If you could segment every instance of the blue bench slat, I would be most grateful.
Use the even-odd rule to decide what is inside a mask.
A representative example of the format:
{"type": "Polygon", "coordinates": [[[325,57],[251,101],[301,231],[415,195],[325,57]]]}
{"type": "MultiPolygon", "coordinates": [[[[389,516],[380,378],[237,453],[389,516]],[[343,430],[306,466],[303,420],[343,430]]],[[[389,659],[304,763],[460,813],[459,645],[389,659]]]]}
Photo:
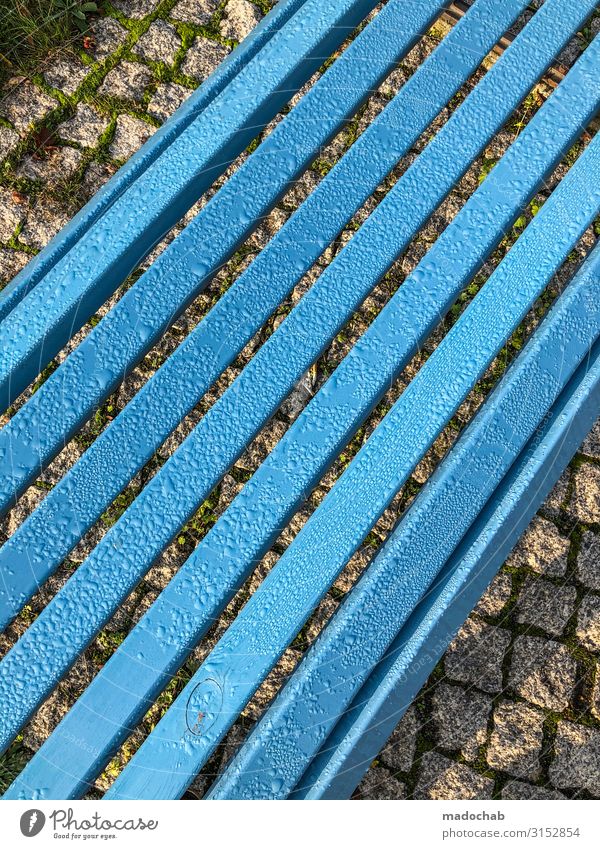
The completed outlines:
{"type": "MultiPolygon", "coordinates": [[[[143,173],[129,186],[81,238],[75,251],[70,251],[52,267],[42,281],[3,320],[0,331],[6,342],[0,350],[0,409],[6,408],[126,277],[144,254],[171,228],[309,77],[349,32],[375,4],[375,0],[306,0],[305,4],[265,45],[226,87],[143,173]]],[[[160,289],[155,292],[156,301],[164,295],[160,289]]]]}
{"type": "Polygon", "coordinates": [[[510,149],[379,316],[325,388],[292,427],[244,491],[162,593],[158,602],[152,607],[23,772],[11,794],[27,794],[40,787],[56,799],[81,795],[109,758],[185,658],[189,645],[195,643],[268,547],[271,538],[297,508],[304,492],[308,491],[399,371],[508,227],[560,156],[572,143],[579,128],[585,125],[597,107],[600,83],[597,72],[600,41],[596,40],[551,98],[542,107],[510,149]],[[210,575],[220,575],[221,597],[197,603],[197,587],[210,575]],[[360,372],[367,391],[349,400],[345,387],[360,372]],[[304,446],[306,458],[301,467],[288,462],[297,439],[304,446]],[[187,617],[184,629],[174,634],[171,611],[184,609],[187,617]],[[265,515],[263,493],[278,485],[270,510],[265,515]],[[218,565],[225,544],[231,552],[226,572],[218,565]],[[476,225],[477,239],[463,237],[476,225]],[[335,412],[335,416],[320,414],[323,405],[335,412]],[[401,330],[409,323],[412,332],[407,338],[401,330]],[[312,434],[309,451],[306,434],[312,434]],[[530,155],[537,145],[540,154],[530,155]]]}
{"type": "Polygon", "coordinates": [[[119,170],[51,241],[11,282],[0,291],[0,321],[32,290],[64,254],[71,249],[81,237],[128,186],[141,174],[202,111],[261,49],[267,42],[304,4],[307,0],[281,0],[259,23],[245,40],[228,55],[211,76],[196,89],[164,126],[160,128],[145,145],[128,160],[119,170]]]}
{"type": "MultiPolygon", "coordinates": [[[[0,664],[0,707],[10,704],[10,710],[2,711],[0,738],[5,745],[141,577],[180,526],[289,391],[293,383],[330,340],[423,222],[512,110],[557,49],[570,36],[556,19],[572,22],[569,11],[556,0],[549,0],[450,120],[295,309],[116,524],[0,664]],[[37,656],[36,677],[26,673],[37,656]],[[15,694],[14,681],[24,682],[15,694]]],[[[557,240],[554,250],[558,253],[563,242],[557,240]]],[[[176,630],[185,632],[183,621],[176,630]]],[[[565,184],[569,187],[579,171],[565,184]]]]}
{"type": "Polygon", "coordinates": [[[289,681],[209,795],[211,799],[284,798],[289,795],[376,664],[383,659],[392,642],[509,469],[536,430],[600,334],[600,247],[576,276],[504,378],[418,497],[289,681]]]}
{"type": "MultiPolygon", "coordinates": [[[[174,798],[182,794],[285,649],[398,490],[506,341],[600,209],[600,137],[596,136],[489,280],[431,356],[225,633],[159,723],[115,781],[105,798],[174,798]]],[[[14,671],[31,666],[23,661],[11,664],[14,671]]]]}
{"type": "MultiPolygon", "coordinates": [[[[6,622],[27,600],[159,446],[184,415],[189,412],[304,273],[401,156],[483,58],[521,6],[521,1],[503,6],[501,15],[491,13],[496,0],[480,0],[344,157],[226,295],[117,418],[0,551],[0,569],[6,581],[0,590],[0,622],[6,622]]],[[[0,452],[5,451],[5,462],[0,464],[2,498],[6,506],[64,441],[64,436],[93,404],[99,381],[92,367],[87,370],[89,391],[85,393],[83,365],[98,362],[98,349],[110,350],[111,368],[103,371],[106,380],[124,370],[123,360],[114,354],[107,338],[116,334],[101,324],[0,433],[0,452]],[[68,406],[63,399],[73,398],[68,406]]],[[[381,24],[393,34],[400,50],[399,28],[407,7],[404,3],[389,4],[381,24]]],[[[140,322],[131,320],[117,334],[128,343],[117,350],[132,357],[132,328],[140,322]]],[[[589,98],[582,98],[583,112],[576,106],[573,116],[577,125],[589,115],[589,98]]],[[[408,31],[405,44],[413,37],[408,31]]],[[[433,14],[433,3],[426,12],[433,14]]],[[[148,298],[155,289],[148,287],[148,298]]]]}
{"type": "Polygon", "coordinates": [[[370,677],[293,793],[291,798],[348,799],[440,658],[456,632],[478,600],[600,414],[600,345],[598,341],[553,409],[551,419],[533,438],[508,474],[491,502],[403,628],[382,662],[370,677]]]}

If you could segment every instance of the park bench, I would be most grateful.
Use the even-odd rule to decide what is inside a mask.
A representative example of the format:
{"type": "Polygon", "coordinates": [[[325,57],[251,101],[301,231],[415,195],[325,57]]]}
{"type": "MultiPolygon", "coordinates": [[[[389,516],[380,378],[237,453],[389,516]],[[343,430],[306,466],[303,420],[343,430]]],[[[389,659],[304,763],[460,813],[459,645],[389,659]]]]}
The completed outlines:
{"type": "MultiPolygon", "coordinates": [[[[444,0],[392,0],[372,15],[374,0],[285,0],[0,296],[1,405],[8,408],[153,248],[368,16],[368,22],[202,208],[0,431],[0,507],[7,512],[207,284],[307,167],[444,12],[444,0]]],[[[594,247],[210,790],[209,798],[348,798],[600,413],[600,247],[594,247]]],[[[553,72],[554,90],[319,390],[6,792],[5,799],[82,797],[266,554],[281,531],[426,342],[549,176],[594,120],[600,104],[600,35],[591,42],[567,74],[553,72]]],[[[596,0],[545,0],[267,340],[0,662],[0,746],[7,748],[595,10],[596,0]]],[[[180,798],[418,464],[526,316],[600,212],[600,137],[594,135],[260,584],[119,775],[104,798],[180,798]]],[[[178,347],[0,548],[0,621],[5,629],[198,403],[527,9],[527,0],[478,0],[453,6],[454,26],[403,86],[178,347]]]]}

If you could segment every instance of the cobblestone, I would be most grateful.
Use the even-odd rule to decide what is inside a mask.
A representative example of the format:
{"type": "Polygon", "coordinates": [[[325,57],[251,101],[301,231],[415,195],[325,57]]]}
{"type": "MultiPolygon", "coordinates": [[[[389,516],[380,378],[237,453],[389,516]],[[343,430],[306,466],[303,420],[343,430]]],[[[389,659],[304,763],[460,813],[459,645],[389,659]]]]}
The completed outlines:
{"type": "Polygon", "coordinates": [[[57,134],[61,139],[79,144],[83,147],[90,148],[96,146],[100,137],[108,127],[110,121],[87,103],[79,103],[74,116],[61,124],[57,129],[57,134]]]}
{"type": "Polygon", "coordinates": [[[182,72],[187,75],[201,81],[210,75],[229,53],[229,49],[224,46],[208,40],[200,36],[198,36],[187,53],[181,67],[182,72]]]}
{"type": "Polygon", "coordinates": [[[571,586],[558,586],[548,581],[537,579],[530,579],[525,584],[520,594],[517,606],[517,619],[519,623],[533,625],[553,635],[557,636],[561,634],[568,620],[574,611],[576,602],[576,589],[571,586]]]}
{"type": "Polygon", "coordinates": [[[229,0],[224,11],[224,16],[220,24],[220,32],[223,37],[234,40],[241,41],[246,37],[260,20],[261,16],[256,6],[246,0],[229,0]]]}
{"type": "Polygon", "coordinates": [[[165,21],[159,20],[154,22],[136,44],[133,49],[135,53],[144,59],[156,62],[162,62],[168,65],[172,65],[176,54],[181,45],[181,39],[173,26],[165,21]]]}
{"type": "Polygon", "coordinates": [[[41,91],[32,83],[25,81],[14,85],[3,100],[0,106],[0,112],[21,132],[27,131],[31,125],[42,120],[58,105],[58,100],[41,91]]]}
{"type": "Polygon", "coordinates": [[[356,791],[354,798],[358,799],[387,800],[402,799],[406,797],[406,789],[404,784],[390,774],[387,770],[377,767],[373,767],[366,774],[356,791]]]}
{"type": "Polygon", "coordinates": [[[480,600],[474,611],[480,615],[494,617],[500,614],[510,598],[512,589],[512,582],[509,574],[501,572],[494,579],[480,600]]]}
{"type": "Polygon", "coordinates": [[[510,781],[505,786],[501,793],[502,798],[508,800],[559,800],[567,798],[564,795],[557,791],[543,787],[533,785],[518,781],[510,781]]]}
{"type": "Polygon", "coordinates": [[[113,5],[127,17],[136,20],[140,20],[152,13],[161,0],[113,0],[113,5]]]}
{"type": "Polygon", "coordinates": [[[508,559],[508,564],[517,568],[527,567],[538,573],[553,577],[559,577],[565,574],[567,567],[567,559],[569,548],[569,540],[563,537],[553,523],[541,517],[536,516],[508,559]]]}
{"type": "MultiPolygon", "coordinates": [[[[595,459],[600,459],[600,421],[595,424],[582,445],[581,450],[583,453],[595,459]]],[[[598,18],[599,25],[600,27],[600,18],[598,18]]]]}
{"type": "Polygon", "coordinates": [[[595,796],[600,796],[600,731],[570,722],[563,721],[558,724],[555,746],[555,757],[550,766],[549,773],[552,784],[556,787],[562,789],[582,789],[587,790],[595,796]]]}
{"type": "Polygon", "coordinates": [[[495,628],[473,619],[468,619],[447,651],[445,659],[445,668],[448,676],[466,684],[472,684],[489,693],[499,692],[502,688],[502,661],[510,640],[510,633],[503,629],[495,628]]]}
{"type": "Polygon", "coordinates": [[[20,242],[38,250],[44,247],[50,240],[67,222],[69,217],[65,211],[59,207],[52,201],[43,200],[39,202],[31,212],[18,238],[20,242]]]}
{"type": "Polygon", "coordinates": [[[26,264],[29,258],[29,255],[10,248],[0,248],[0,284],[4,285],[10,281],[26,264]]]}
{"type": "Polygon", "coordinates": [[[175,20],[198,25],[204,25],[208,23],[220,5],[220,0],[179,0],[168,15],[175,20]]]}
{"type": "Polygon", "coordinates": [[[141,102],[146,88],[152,79],[152,74],[143,64],[124,61],[109,72],[98,91],[102,94],[134,102],[141,102]]]}
{"type": "Polygon", "coordinates": [[[94,58],[98,60],[103,60],[121,46],[126,40],[129,32],[113,18],[106,17],[97,20],[92,23],[90,28],[94,41],[94,49],[93,47],[94,58]]]}
{"type": "Polygon", "coordinates": [[[46,156],[34,155],[25,158],[17,171],[18,176],[26,179],[44,181],[50,186],[54,186],[73,176],[81,164],[82,154],[79,150],[69,147],[60,147],[51,150],[46,156]]]}
{"type": "Polygon", "coordinates": [[[154,132],[155,128],[138,118],[125,114],[118,117],[113,140],[109,147],[110,154],[114,159],[121,160],[126,160],[142,146],[154,132]]]}
{"type": "Polygon", "coordinates": [[[0,162],[16,149],[19,140],[19,134],[14,130],[8,127],[0,126],[0,162]]]}
{"type": "Polygon", "coordinates": [[[192,93],[191,90],[175,83],[167,83],[163,84],[159,84],[148,105],[148,113],[153,117],[161,121],[167,120],[179,107],[188,96],[192,93]]]}
{"type": "Polygon", "coordinates": [[[600,651],[600,596],[590,594],[583,599],[578,613],[577,619],[576,636],[580,643],[588,650],[594,652],[600,651]]]}
{"type": "Polygon", "coordinates": [[[480,799],[491,798],[493,787],[493,781],[464,765],[448,759],[435,752],[426,752],[421,759],[420,771],[414,795],[418,799],[480,799]]]}
{"type": "Polygon", "coordinates": [[[583,535],[580,548],[577,559],[577,571],[579,580],[589,588],[600,590],[600,538],[594,533],[588,532],[583,535]]]}
{"type": "Polygon", "coordinates": [[[536,705],[556,711],[561,711],[567,708],[576,680],[576,665],[567,648],[558,642],[536,637],[519,636],[514,644],[508,684],[521,696],[536,705]]]}
{"type": "Polygon", "coordinates": [[[540,775],[541,770],[539,758],[542,746],[544,715],[542,711],[524,704],[504,701],[494,710],[494,726],[487,751],[487,762],[491,767],[508,773],[519,778],[537,779],[540,775]]]}
{"type": "Polygon", "coordinates": [[[14,200],[12,194],[8,189],[0,188],[0,242],[8,242],[11,238],[16,228],[24,219],[24,211],[21,204],[14,200]]]}
{"type": "Polygon", "coordinates": [[[68,95],[73,95],[89,74],[91,69],[83,64],[78,60],[71,56],[66,56],[60,58],[57,62],[44,72],[44,78],[48,85],[68,95]]]}
{"type": "Polygon", "coordinates": [[[406,772],[410,771],[415,754],[419,724],[415,708],[411,706],[397,726],[380,755],[381,762],[394,772],[406,772]]]}
{"type": "Polygon", "coordinates": [[[436,728],[436,739],[441,747],[450,751],[460,751],[464,758],[471,761],[477,758],[480,746],[486,742],[488,721],[491,711],[492,701],[490,697],[478,691],[441,683],[436,689],[433,695],[433,709],[432,718],[436,728]]]}
{"type": "Polygon", "coordinates": [[[575,487],[569,509],[576,519],[585,523],[595,523],[600,522],[600,467],[584,462],[577,471],[575,478],[575,487]]]}

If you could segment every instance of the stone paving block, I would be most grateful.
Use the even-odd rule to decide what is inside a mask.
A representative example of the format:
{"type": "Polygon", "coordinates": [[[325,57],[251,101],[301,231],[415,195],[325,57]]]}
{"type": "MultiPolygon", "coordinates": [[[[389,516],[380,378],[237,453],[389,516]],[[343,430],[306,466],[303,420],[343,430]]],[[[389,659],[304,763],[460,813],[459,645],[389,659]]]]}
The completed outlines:
{"type": "Polygon", "coordinates": [[[525,783],[520,781],[510,781],[503,789],[501,793],[502,798],[508,800],[559,800],[567,798],[558,791],[525,783]]]}
{"type": "Polygon", "coordinates": [[[133,51],[144,59],[171,65],[181,44],[181,39],[173,26],[162,20],[156,20],[134,46],[133,51]]]}
{"type": "Polygon", "coordinates": [[[129,115],[124,114],[118,116],[113,140],[109,147],[110,154],[114,159],[121,160],[126,160],[142,146],[151,136],[155,132],[155,128],[140,119],[129,115]]]}
{"type": "Polygon", "coordinates": [[[520,593],[517,605],[517,621],[522,624],[529,624],[544,630],[556,636],[561,634],[574,610],[576,602],[576,588],[571,586],[559,586],[547,581],[539,579],[528,579],[520,593]]]}
{"type": "Polygon", "coordinates": [[[213,72],[229,53],[229,48],[201,36],[197,36],[187,53],[181,66],[181,69],[183,73],[200,81],[204,80],[213,72]]]}
{"type": "Polygon", "coordinates": [[[600,662],[597,662],[595,670],[595,681],[591,699],[591,713],[595,718],[600,720],[600,662]]]}
{"type": "Polygon", "coordinates": [[[221,4],[221,0],[180,0],[175,5],[168,16],[179,21],[199,25],[204,25],[208,23],[221,4]]]}
{"type": "Polygon", "coordinates": [[[576,636],[580,643],[587,649],[594,652],[600,651],[600,596],[590,594],[583,599],[577,617],[576,636]]]}
{"type": "Polygon", "coordinates": [[[510,597],[512,589],[512,581],[510,575],[504,572],[500,572],[494,579],[480,600],[475,608],[475,612],[481,615],[488,616],[498,616],[504,608],[510,597]]]}
{"type": "Polygon", "coordinates": [[[586,523],[595,523],[600,522],[600,467],[585,462],[577,470],[575,477],[575,485],[573,495],[569,507],[569,512],[579,521],[586,523]]]}
{"type": "Polygon", "coordinates": [[[30,258],[28,254],[8,248],[0,248],[0,284],[5,285],[12,280],[15,275],[25,266],[30,258]]]}
{"type": "Polygon", "coordinates": [[[96,60],[102,60],[115,51],[127,39],[129,32],[113,18],[105,17],[92,22],[90,30],[94,40],[93,54],[96,60]]]}
{"type": "Polygon", "coordinates": [[[541,772],[539,757],[542,749],[544,713],[540,710],[521,703],[504,701],[494,710],[494,725],[487,751],[487,762],[493,768],[506,772],[519,778],[537,779],[541,772]]]}
{"type": "Polygon", "coordinates": [[[44,72],[44,77],[47,84],[54,88],[59,90],[65,94],[70,95],[76,91],[89,74],[91,69],[73,56],[65,56],[59,58],[53,65],[44,72]]]}
{"type": "Polygon", "coordinates": [[[405,785],[393,776],[385,769],[381,767],[372,767],[366,774],[355,792],[353,798],[357,799],[386,800],[393,800],[406,798],[406,790],[405,785]]]}
{"type": "Polygon", "coordinates": [[[535,517],[508,559],[507,564],[514,567],[527,567],[538,573],[553,577],[559,577],[565,574],[567,567],[567,558],[570,544],[568,539],[562,536],[553,523],[541,517],[535,517]]]}
{"type": "Polygon", "coordinates": [[[425,753],[421,759],[419,775],[414,795],[415,799],[482,799],[491,798],[494,784],[491,779],[479,774],[469,767],[446,758],[436,752],[431,751],[425,753]]]}
{"type": "Polygon", "coordinates": [[[17,226],[24,220],[25,214],[23,207],[14,198],[10,190],[0,187],[0,242],[8,242],[11,238],[17,226]]]}
{"type": "Polygon", "coordinates": [[[480,746],[484,744],[487,738],[487,727],[492,704],[491,697],[472,689],[466,689],[441,682],[435,689],[433,696],[433,710],[432,717],[435,724],[437,742],[442,748],[452,751],[459,750],[467,760],[474,760],[478,755],[480,746]]]}
{"type": "Polygon", "coordinates": [[[568,492],[571,475],[571,471],[568,467],[563,473],[548,496],[543,506],[543,510],[550,515],[554,517],[559,515],[568,498],[568,492]]]}
{"type": "Polygon", "coordinates": [[[494,693],[502,690],[502,664],[505,652],[510,641],[510,633],[504,629],[494,627],[473,619],[468,619],[459,632],[447,651],[445,659],[445,669],[448,676],[463,683],[473,684],[485,692],[494,693]]]}
{"type": "Polygon", "coordinates": [[[586,789],[596,797],[600,797],[600,731],[592,728],[566,721],[561,721],[558,726],[555,744],[555,756],[549,768],[549,774],[551,782],[554,786],[563,789],[586,789]]]}
{"type": "Polygon", "coordinates": [[[78,103],[74,116],[58,126],[56,133],[63,140],[79,143],[82,147],[90,148],[96,146],[100,137],[106,130],[110,122],[108,118],[102,115],[86,103],[78,103]]]}
{"type": "Polygon", "coordinates": [[[17,170],[17,176],[27,179],[46,182],[49,186],[54,186],[73,176],[81,164],[82,154],[79,150],[69,147],[59,147],[50,150],[46,156],[27,156],[17,170]]]}
{"type": "Polygon", "coordinates": [[[192,93],[190,89],[175,83],[167,83],[163,84],[159,84],[148,105],[147,110],[150,115],[161,121],[167,120],[192,93]]]}
{"type": "Polygon", "coordinates": [[[15,149],[19,141],[19,134],[14,130],[8,127],[0,126],[0,162],[15,149]]]}
{"type": "Polygon", "coordinates": [[[256,6],[246,0],[229,0],[224,10],[224,16],[220,23],[220,32],[223,37],[234,40],[241,41],[248,35],[260,20],[262,16],[256,6]]]}
{"type": "Polygon", "coordinates": [[[560,712],[567,708],[576,682],[576,664],[566,647],[554,641],[538,637],[519,636],[514,644],[509,677],[509,684],[520,696],[536,705],[560,712]]]}
{"type": "Polygon", "coordinates": [[[136,20],[140,20],[153,12],[160,0],[113,0],[113,5],[124,15],[129,18],[136,20]]]}
{"type": "MultiPolygon", "coordinates": [[[[581,451],[587,455],[600,460],[600,420],[598,420],[584,441],[581,447],[581,451]]],[[[600,18],[596,19],[600,22],[600,18]]]]}
{"type": "Polygon", "coordinates": [[[94,194],[111,178],[118,168],[113,163],[105,163],[91,162],[84,175],[81,188],[86,198],[90,198],[94,194]]]}
{"type": "Polygon", "coordinates": [[[589,588],[600,590],[600,536],[591,532],[586,532],[582,538],[581,544],[577,559],[577,573],[579,580],[589,588]]]}
{"type": "Polygon", "coordinates": [[[400,721],[380,754],[380,759],[384,765],[394,772],[407,772],[411,769],[416,747],[416,739],[419,728],[419,723],[415,708],[410,706],[400,721]]]}
{"type": "Polygon", "coordinates": [[[50,240],[69,220],[69,215],[52,201],[46,200],[41,200],[30,213],[26,222],[18,238],[20,242],[34,248],[42,249],[50,240]]]}
{"type": "Polygon", "coordinates": [[[23,81],[9,88],[6,95],[1,102],[0,111],[20,132],[25,132],[34,123],[40,121],[48,115],[52,110],[58,106],[58,101],[44,92],[40,91],[34,84],[28,81],[23,81]]]}
{"type": "Polygon", "coordinates": [[[140,103],[147,85],[152,81],[152,75],[149,69],[143,64],[123,61],[108,73],[98,92],[105,95],[140,103]]]}

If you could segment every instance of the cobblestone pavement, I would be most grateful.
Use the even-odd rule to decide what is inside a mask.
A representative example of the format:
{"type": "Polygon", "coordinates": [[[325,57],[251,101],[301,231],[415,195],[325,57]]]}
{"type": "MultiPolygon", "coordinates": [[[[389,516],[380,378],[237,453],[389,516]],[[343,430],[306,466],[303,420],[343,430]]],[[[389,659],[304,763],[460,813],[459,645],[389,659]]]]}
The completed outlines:
{"type": "MultiPolygon", "coordinates": [[[[600,798],[600,421],[586,441],[357,790],[357,798],[600,798]]],[[[31,79],[12,79],[0,97],[0,282],[8,282],[243,38],[270,7],[269,0],[114,0],[105,4],[85,43],[81,39],[49,59],[31,79]]],[[[315,366],[36,715],[8,756],[21,765],[40,744],[550,92],[543,83],[533,92],[315,366]]],[[[27,493],[3,525],[8,536],[159,366],[436,45],[444,31],[438,24],[340,133],[252,237],[27,493]]],[[[600,232],[592,228],[577,247],[551,287],[438,440],[190,790],[200,797],[314,639],[600,232]]],[[[303,524],[374,427],[582,149],[575,146],[426,346],[284,532],[220,621],[99,779],[97,790],[106,788],[303,524]]],[[[483,70],[455,98],[242,355],[134,480],[0,641],[4,653],[123,511],[458,105],[483,70]]],[[[107,310],[98,312],[8,414],[16,410],[107,310]]],[[[600,25],[600,16],[568,46],[559,60],[569,66],[600,25]]],[[[198,210],[198,204],[164,241],[170,240],[198,210]]]]}

